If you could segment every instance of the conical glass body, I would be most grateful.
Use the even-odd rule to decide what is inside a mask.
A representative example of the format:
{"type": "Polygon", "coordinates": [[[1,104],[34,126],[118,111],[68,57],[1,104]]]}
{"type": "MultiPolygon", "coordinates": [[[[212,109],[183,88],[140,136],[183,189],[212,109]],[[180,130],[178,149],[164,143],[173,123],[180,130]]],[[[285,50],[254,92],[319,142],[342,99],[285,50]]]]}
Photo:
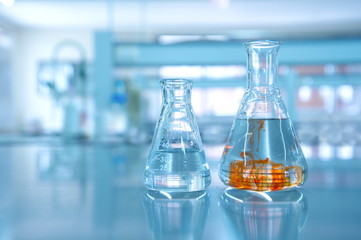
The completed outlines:
{"type": "Polygon", "coordinates": [[[145,186],[154,190],[173,192],[187,192],[204,190],[209,186],[211,179],[209,168],[206,159],[199,131],[195,119],[191,104],[191,95],[192,81],[183,79],[167,79],[161,81],[161,85],[163,92],[163,103],[160,117],[157,123],[145,169],[144,180],[145,186]]]}
{"type": "Polygon", "coordinates": [[[248,85],[247,90],[243,98],[232,127],[221,159],[219,174],[221,179],[225,184],[235,188],[259,191],[272,191],[285,190],[301,186],[305,181],[307,174],[307,165],[302,151],[299,145],[293,125],[287,112],[277,84],[277,72],[278,66],[277,59],[277,55],[280,45],[279,41],[252,41],[245,44],[248,56],[247,66],[248,72],[248,85]]]}

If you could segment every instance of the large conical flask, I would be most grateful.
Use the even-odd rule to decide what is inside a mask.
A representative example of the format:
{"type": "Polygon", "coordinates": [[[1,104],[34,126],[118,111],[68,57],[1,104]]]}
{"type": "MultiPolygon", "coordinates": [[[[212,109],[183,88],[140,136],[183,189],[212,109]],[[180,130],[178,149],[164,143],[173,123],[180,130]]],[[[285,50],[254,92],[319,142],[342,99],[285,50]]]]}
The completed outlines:
{"type": "Polygon", "coordinates": [[[277,41],[250,41],[245,44],[248,56],[247,64],[248,74],[248,83],[247,90],[243,98],[232,127],[221,159],[219,174],[221,179],[225,184],[235,188],[242,189],[260,191],[272,191],[285,190],[301,186],[306,179],[307,173],[307,165],[302,151],[299,145],[293,125],[286,110],[285,105],[281,97],[280,91],[277,85],[277,75],[278,69],[277,54],[281,43],[277,41]]]}
{"type": "Polygon", "coordinates": [[[192,81],[183,79],[168,79],[160,81],[163,92],[163,101],[160,118],[157,123],[145,169],[144,178],[145,186],[154,190],[172,192],[188,192],[204,190],[209,186],[211,179],[209,168],[206,160],[202,142],[191,104],[191,95],[192,81]]]}

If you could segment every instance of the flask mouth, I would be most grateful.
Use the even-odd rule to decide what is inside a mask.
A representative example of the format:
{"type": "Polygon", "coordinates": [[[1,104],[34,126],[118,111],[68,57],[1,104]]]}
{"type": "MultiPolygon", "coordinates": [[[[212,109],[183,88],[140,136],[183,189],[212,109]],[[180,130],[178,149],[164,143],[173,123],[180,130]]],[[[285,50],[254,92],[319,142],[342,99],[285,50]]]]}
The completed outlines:
{"type": "Polygon", "coordinates": [[[247,41],[244,43],[245,47],[251,47],[264,48],[279,47],[281,44],[281,42],[277,40],[254,40],[250,41],[247,41]]]}
{"type": "Polygon", "coordinates": [[[160,81],[161,85],[167,87],[165,88],[170,88],[183,89],[188,88],[192,86],[192,81],[187,79],[175,78],[173,79],[163,79],[160,81]]]}

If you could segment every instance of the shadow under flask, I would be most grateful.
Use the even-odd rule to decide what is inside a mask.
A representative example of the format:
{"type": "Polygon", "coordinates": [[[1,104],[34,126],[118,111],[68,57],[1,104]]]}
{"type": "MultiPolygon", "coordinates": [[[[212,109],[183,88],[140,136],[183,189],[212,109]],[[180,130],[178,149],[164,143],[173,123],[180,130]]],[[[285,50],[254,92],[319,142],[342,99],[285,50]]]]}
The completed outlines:
{"type": "Polygon", "coordinates": [[[160,118],[157,123],[145,169],[144,176],[144,182],[146,187],[153,190],[172,192],[187,192],[200,191],[205,189],[210,185],[211,179],[210,173],[199,132],[191,105],[191,95],[192,81],[183,79],[165,79],[160,82],[163,93],[163,100],[160,118]]]}
{"type": "Polygon", "coordinates": [[[267,192],[272,191],[286,190],[299,187],[304,183],[307,177],[307,164],[300,146],[292,123],[287,112],[277,84],[277,76],[278,68],[277,55],[280,45],[279,41],[254,41],[246,42],[245,46],[248,54],[247,66],[248,74],[248,83],[247,90],[241,102],[236,118],[233,123],[220,163],[219,175],[224,184],[236,188],[241,189],[267,192]]]}

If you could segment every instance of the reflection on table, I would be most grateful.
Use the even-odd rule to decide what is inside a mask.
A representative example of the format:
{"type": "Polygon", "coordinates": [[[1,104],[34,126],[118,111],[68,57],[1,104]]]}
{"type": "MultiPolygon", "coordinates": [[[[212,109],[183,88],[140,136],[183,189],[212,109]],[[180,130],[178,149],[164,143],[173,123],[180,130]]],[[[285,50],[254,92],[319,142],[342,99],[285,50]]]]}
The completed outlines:
{"type": "Polygon", "coordinates": [[[192,239],[202,239],[203,232],[207,217],[209,208],[209,194],[203,191],[192,193],[183,193],[173,194],[162,192],[148,191],[144,196],[144,206],[147,216],[150,229],[152,233],[152,238],[155,240],[163,240],[173,239],[177,240],[192,239]]]}
{"type": "Polygon", "coordinates": [[[237,236],[237,239],[258,240],[285,239],[301,239],[302,231],[305,225],[307,217],[307,204],[304,195],[298,190],[279,192],[270,192],[268,193],[262,192],[242,191],[235,189],[226,189],[220,198],[220,203],[223,208],[227,218],[231,222],[232,228],[237,236]]]}

